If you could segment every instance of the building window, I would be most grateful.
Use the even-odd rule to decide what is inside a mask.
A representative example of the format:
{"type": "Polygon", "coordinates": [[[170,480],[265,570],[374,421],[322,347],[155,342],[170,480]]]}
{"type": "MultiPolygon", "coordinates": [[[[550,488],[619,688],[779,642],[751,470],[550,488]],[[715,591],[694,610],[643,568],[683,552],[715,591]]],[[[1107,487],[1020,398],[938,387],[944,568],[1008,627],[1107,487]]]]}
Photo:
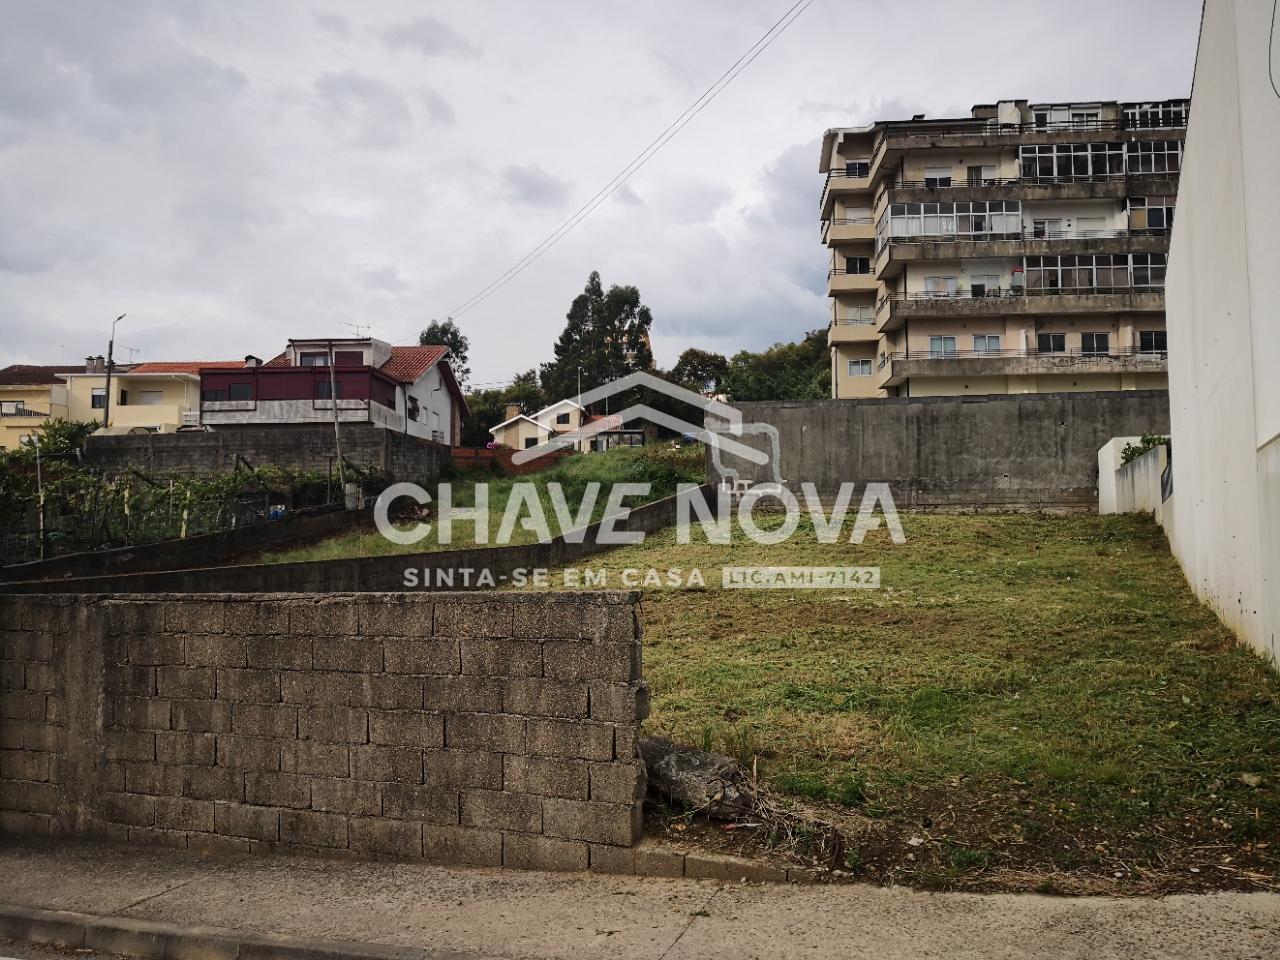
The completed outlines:
{"type": "Polygon", "coordinates": [[[106,401],[106,392],[105,387],[95,387],[91,389],[91,409],[104,409],[106,401]]]}
{"type": "Polygon", "coordinates": [[[416,397],[410,396],[407,399],[407,417],[411,420],[418,420],[420,410],[419,401],[416,397]]]}
{"type": "Polygon", "coordinates": [[[1140,349],[1141,353],[1167,353],[1167,332],[1163,330],[1156,330],[1152,331],[1140,331],[1139,335],[1140,349]]]}
{"type": "Polygon", "coordinates": [[[253,399],[253,385],[250,383],[232,383],[228,385],[227,394],[228,399],[234,401],[249,401],[253,399]]]}
{"type": "Polygon", "coordinates": [[[1177,173],[1180,169],[1182,150],[1182,141],[1139,141],[1131,142],[1127,145],[1128,161],[1128,172],[1133,173],[1177,173]]]}
{"type": "Polygon", "coordinates": [[[970,278],[970,296],[975,297],[998,296],[1000,287],[998,275],[975,275],[970,278]]]}
{"type": "Polygon", "coordinates": [[[925,287],[924,291],[927,296],[938,297],[955,297],[958,291],[957,278],[952,276],[925,277],[925,287]]]}
{"type": "Polygon", "coordinates": [[[205,402],[220,402],[228,399],[228,394],[226,390],[216,389],[207,389],[201,391],[201,400],[205,402]]]}
{"type": "Polygon", "coordinates": [[[1124,124],[1127,129],[1151,129],[1187,126],[1187,105],[1185,101],[1160,102],[1125,104],[1123,108],[1124,124]]]}
{"type": "Polygon", "coordinates": [[[956,356],[956,337],[952,336],[929,336],[929,348],[930,356],[934,358],[956,356]]]}
{"type": "Polygon", "coordinates": [[[846,273],[853,275],[865,275],[870,273],[870,257],[845,257],[846,273]]]}
{"type": "Polygon", "coordinates": [[[1166,259],[1166,254],[1132,254],[1132,281],[1134,287],[1163,287],[1165,283],[1166,259]]]}
{"type": "Polygon", "coordinates": [[[20,413],[25,410],[25,401],[20,400],[16,401],[6,401],[0,402],[0,415],[15,415],[20,413]]]}
{"type": "Polygon", "coordinates": [[[848,361],[848,377],[872,376],[872,359],[852,359],[848,361]]]}
{"type": "Polygon", "coordinates": [[[1059,218],[1051,219],[1033,219],[1033,237],[1036,239],[1042,239],[1053,238],[1061,235],[1062,231],[1062,220],[1059,218]]]}
{"type": "Polygon", "coordinates": [[[328,354],[325,352],[304,352],[299,355],[299,365],[305,367],[328,367],[328,354]]]}
{"type": "Polygon", "coordinates": [[[870,168],[870,163],[866,160],[859,160],[855,161],[848,161],[845,165],[845,176],[852,178],[865,178],[869,176],[870,168]]]}
{"type": "Polygon", "coordinates": [[[568,425],[570,422],[570,414],[567,412],[556,415],[556,425],[568,425]]]}
{"type": "Polygon", "coordinates": [[[1082,353],[1088,355],[1105,355],[1109,353],[1109,333],[1103,332],[1099,333],[1082,333],[1082,353]]]}
{"type": "Polygon", "coordinates": [[[1027,292],[1076,291],[1093,291],[1129,287],[1129,260],[1125,254],[1100,254],[1027,257],[1025,267],[1027,292]]]}
{"type": "Polygon", "coordinates": [[[860,305],[846,305],[844,322],[851,324],[870,324],[874,323],[874,307],[869,304],[864,304],[860,305]]]}
{"type": "Polygon", "coordinates": [[[1123,174],[1125,169],[1124,145],[1118,141],[1106,143],[1026,145],[1020,147],[1020,169],[1022,178],[1042,180],[1069,180],[1108,177],[1123,174]]]}
{"type": "Polygon", "coordinates": [[[318,380],[315,385],[315,399],[320,400],[330,400],[336,395],[337,399],[342,399],[343,394],[342,387],[342,381],[336,381],[332,384],[327,380],[318,380]],[[334,388],[335,393],[331,393],[331,387],[334,388]]]}
{"type": "Polygon", "coordinates": [[[973,340],[973,349],[975,353],[999,353],[1001,349],[1001,337],[998,335],[974,335],[973,340]]]}
{"type": "Polygon", "coordinates": [[[881,247],[888,238],[907,238],[923,236],[937,236],[988,237],[1006,235],[1017,236],[1021,234],[1021,201],[997,201],[975,201],[891,204],[887,216],[882,216],[877,232],[877,243],[881,247]]]}
{"type": "Polygon", "coordinates": [[[926,167],[924,180],[925,186],[931,188],[948,187],[952,186],[952,171],[950,167],[926,167]]]}
{"type": "Polygon", "coordinates": [[[1133,197],[1128,199],[1129,215],[1129,229],[1136,231],[1166,231],[1172,228],[1174,211],[1175,198],[1168,196],[1156,196],[1154,197],[1133,197]]]}
{"type": "Polygon", "coordinates": [[[967,181],[970,186],[985,186],[992,185],[996,177],[996,165],[969,165],[967,168],[967,181]]]}
{"type": "Polygon", "coordinates": [[[538,442],[537,437],[527,437],[524,441],[524,448],[529,449],[537,446],[538,442]]]}
{"type": "Polygon", "coordinates": [[[1039,353],[1066,353],[1066,337],[1065,333],[1040,333],[1037,339],[1037,348],[1039,353]]]}

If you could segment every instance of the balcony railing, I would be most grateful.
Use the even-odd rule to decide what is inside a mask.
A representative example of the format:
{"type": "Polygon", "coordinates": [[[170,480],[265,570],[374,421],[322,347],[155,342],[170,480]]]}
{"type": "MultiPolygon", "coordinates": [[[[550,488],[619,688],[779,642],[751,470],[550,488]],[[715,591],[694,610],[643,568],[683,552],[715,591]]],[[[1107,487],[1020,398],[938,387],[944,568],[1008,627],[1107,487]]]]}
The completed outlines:
{"type": "Polygon", "coordinates": [[[1015,298],[1046,296],[1091,296],[1102,295],[1164,292],[1164,284],[1157,285],[1103,286],[1070,288],[1050,287],[990,287],[976,293],[969,290],[961,290],[941,292],[925,291],[898,292],[882,295],[877,302],[877,310],[888,303],[900,301],[972,299],[1015,298]]]}
{"type": "Polygon", "coordinates": [[[832,225],[848,225],[871,226],[874,222],[873,218],[869,217],[858,217],[854,218],[839,218],[825,219],[821,221],[820,237],[824,243],[827,238],[829,230],[832,225]]]}
{"type": "Polygon", "coordinates": [[[862,276],[873,277],[873,272],[869,270],[850,271],[846,269],[830,268],[828,274],[828,279],[834,276],[862,276]]]}
{"type": "Polygon", "coordinates": [[[836,325],[867,326],[874,326],[876,321],[873,319],[837,318],[831,322],[836,325]]]}
{"type": "Polygon", "coordinates": [[[48,412],[21,407],[17,407],[6,411],[0,409],[0,417],[44,418],[47,419],[52,415],[48,412]]]}
{"type": "Polygon", "coordinates": [[[1057,231],[1038,230],[1034,229],[1028,230],[1005,232],[958,233],[906,235],[894,235],[885,237],[882,245],[910,243],[943,242],[975,242],[998,241],[1043,240],[1049,241],[1161,236],[1168,236],[1171,231],[1167,228],[1093,230],[1057,231]]]}
{"type": "Polygon", "coordinates": [[[881,369],[893,361],[917,360],[940,361],[961,359],[1036,358],[1063,358],[1082,363],[1096,362],[1103,363],[1133,358],[1155,362],[1167,362],[1167,350],[1145,349],[1139,346],[1115,348],[1106,351],[1060,350],[1043,351],[1036,348],[1026,348],[991,350],[918,350],[898,351],[880,354],[879,365],[881,369]]]}

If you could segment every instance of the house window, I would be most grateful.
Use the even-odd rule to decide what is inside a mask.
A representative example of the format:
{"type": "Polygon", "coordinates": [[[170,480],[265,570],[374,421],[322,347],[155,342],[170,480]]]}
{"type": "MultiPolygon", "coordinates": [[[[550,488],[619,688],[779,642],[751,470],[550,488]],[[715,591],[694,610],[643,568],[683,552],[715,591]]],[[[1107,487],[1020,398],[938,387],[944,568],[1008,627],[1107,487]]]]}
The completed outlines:
{"type": "Polygon", "coordinates": [[[336,381],[331,385],[330,381],[326,380],[321,380],[316,382],[315,387],[315,399],[320,400],[330,400],[335,394],[337,399],[341,399],[343,394],[342,387],[342,381],[336,381]],[[331,393],[331,387],[336,389],[335,393],[331,393]]]}
{"type": "Polygon", "coordinates": [[[567,412],[557,414],[556,421],[556,425],[568,425],[570,422],[570,414],[567,412]]]}
{"type": "Polygon", "coordinates": [[[1167,332],[1163,330],[1155,330],[1153,331],[1140,331],[1139,335],[1140,341],[1140,352],[1145,353],[1167,353],[1167,332]]]}
{"type": "Polygon", "coordinates": [[[249,401],[253,399],[253,385],[250,383],[232,383],[228,385],[227,395],[229,400],[238,401],[249,401]]]}
{"type": "Polygon", "coordinates": [[[537,437],[527,437],[524,441],[524,448],[529,449],[537,446],[538,442],[537,437]]]}
{"type": "Polygon", "coordinates": [[[141,405],[161,405],[164,401],[164,394],[162,390],[142,390],[138,392],[138,403],[141,405]]]}
{"type": "Polygon", "coordinates": [[[956,337],[952,336],[929,336],[929,343],[930,356],[934,358],[952,356],[956,356],[956,337]]]}
{"type": "Polygon", "coordinates": [[[95,387],[91,389],[91,409],[104,409],[106,401],[106,392],[105,388],[95,387]]]}
{"type": "Polygon", "coordinates": [[[325,352],[304,352],[299,355],[299,365],[305,367],[328,367],[328,354],[325,352]]]}
{"type": "Polygon", "coordinates": [[[998,335],[975,335],[973,338],[973,349],[975,353],[999,353],[1001,349],[1001,337],[998,335]]]}
{"type": "Polygon", "coordinates": [[[1099,333],[1082,333],[1082,353],[1088,355],[1105,355],[1109,353],[1109,333],[1103,332],[1099,333]]]}
{"type": "Polygon", "coordinates": [[[16,401],[6,401],[0,402],[0,415],[15,415],[20,413],[25,410],[25,402],[21,400],[16,401]]]}
{"type": "Polygon", "coordinates": [[[408,418],[415,421],[419,419],[419,400],[415,397],[409,395],[407,402],[407,414],[408,418]]]}
{"type": "Polygon", "coordinates": [[[870,257],[846,257],[846,274],[866,275],[870,273],[870,257]]]}
{"type": "Polygon", "coordinates": [[[1065,333],[1042,333],[1038,335],[1038,353],[1066,353],[1066,337],[1065,333]]]}
{"type": "Polygon", "coordinates": [[[853,359],[848,361],[848,377],[872,376],[872,359],[853,359]]]}
{"type": "Polygon", "coordinates": [[[228,391],[219,389],[207,389],[201,391],[201,399],[205,402],[220,402],[228,399],[228,391]]]}
{"type": "Polygon", "coordinates": [[[865,178],[869,176],[870,164],[868,160],[859,160],[857,161],[848,161],[845,165],[845,176],[853,178],[865,178]]]}
{"type": "Polygon", "coordinates": [[[953,276],[925,277],[925,292],[927,296],[944,297],[957,296],[957,278],[953,276]]]}

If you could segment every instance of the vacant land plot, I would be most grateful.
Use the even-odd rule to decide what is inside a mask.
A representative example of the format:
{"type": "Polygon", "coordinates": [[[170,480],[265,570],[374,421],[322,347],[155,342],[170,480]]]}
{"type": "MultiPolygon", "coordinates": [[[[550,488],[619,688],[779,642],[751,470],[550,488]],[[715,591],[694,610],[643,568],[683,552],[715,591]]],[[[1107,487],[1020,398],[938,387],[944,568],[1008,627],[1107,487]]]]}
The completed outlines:
{"type": "MultiPolygon", "coordinates": [[[[881,530],[862,544],[820,545],[809,529],[781,546],[679,544],[671,532],[590,560],[617,587],[623,569],[701,569],[707,589],[650,589],[644,599],[645,671],[654,693],[649,732],[735,755],[777,792],[822,808],[857,836],[844,865],[855,877],[932,886],[1130,893],[1213,887],[1275,888],[1280,847],[1280,679],[1239,644],[1189,592],[1157,526],[1142,517],[905,516],[906,545],[893,545],[881,530]],[[881,590],[720,590],[721,565],[879,565],[881,590]]],[[[731,835],[673,820],[672,835],[731,835]]],[[[750,827],[730,834],[747,849],[768,846],[750,827]]]]}

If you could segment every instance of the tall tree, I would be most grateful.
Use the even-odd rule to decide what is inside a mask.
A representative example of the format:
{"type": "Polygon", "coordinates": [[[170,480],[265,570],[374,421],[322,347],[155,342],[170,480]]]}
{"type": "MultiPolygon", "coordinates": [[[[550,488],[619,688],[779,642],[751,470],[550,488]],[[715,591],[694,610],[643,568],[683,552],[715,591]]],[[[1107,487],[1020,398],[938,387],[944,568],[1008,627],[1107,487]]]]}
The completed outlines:
{"type": "Polygon", "coordinates": [[[450,365],[461,388],[465,388],[471,371],[468,364],[469,338],[465,336],[451,317],[442,322],[434,319],[419,335],[419,345],[443,345],[450,350],[450,365]]]}
{"type": "Polygon", "coordinates": [[[634,286],[612,286],[605,292],[598,273],[593,270],[582,293],[575,298],[566,316],[567,323],[554,348],[554,361],[541,365],[540,374],[543,391],[550,400],[568,398],[635,371],[652,369],[653,361],[649,338],[652,318],[649,308],[642,303],[639,290],[634,286]]]}
{"type": "Polygon", "coordinates": [[[728,370],[728,361],[723,355],[694,348],[689,348],[683,352],[670,373],[674,380],[702,393],[718,393],[728,370]]]}
{"type": "Polygon", "coordinates": [[[732,401],[824,399],[830,396],[831,368],[825,330],[810,331],[800,343],[777,344],[760,353],[741,351],[731,359],[722,387],[732,401]]]}
{"type": "Polygon", "coordinates": [[[473,392],[467,396],[469,415],[463,420],[462,437],[462,446],[482,447],[492,440],[490,429],[507,418],[507,404],[516,403],[526,412],[536,411],[545,405],[538,380],[538,370],[531,369],[516,376],[511,384],[502,388],[473,392]]]}

